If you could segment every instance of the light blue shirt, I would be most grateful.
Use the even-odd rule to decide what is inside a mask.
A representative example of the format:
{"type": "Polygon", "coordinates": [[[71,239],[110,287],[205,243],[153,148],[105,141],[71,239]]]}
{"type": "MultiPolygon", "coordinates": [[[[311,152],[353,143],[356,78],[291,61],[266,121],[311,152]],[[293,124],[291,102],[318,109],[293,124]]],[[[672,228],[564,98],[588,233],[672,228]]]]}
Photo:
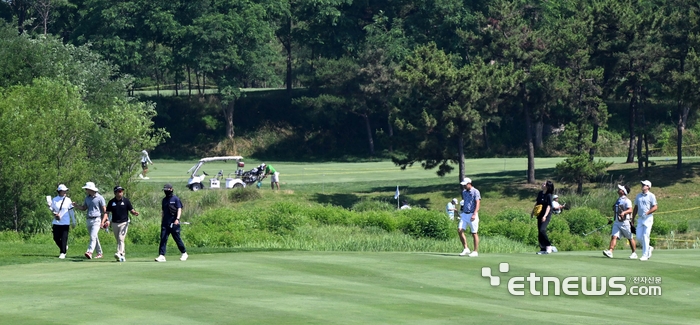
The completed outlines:
{"type": "Polygon", "coordinates": [[[448,202],[448,203],[446,207],[446,211],[450,219],[454,219],[454,212],[455,206],[452,202],[448,202]]]}
{"type": "Polygon", "coordinates": [[[476,206],[477,200],[481,200],[480,193],[476,188],[472,187],[470,191],[465,189],[462,192],[462,197],[464,201],[464,205],[462,207],[462,212],[469,214],[474,213],[476,206]]]}
{"type": "Polygon", "coordinates": [[[653,217],[653,214],[645,215],[652,207],[657,205],[657,201],[655,195],[650,192],[645,193],[647,194],[641,193],[637,195],[635,200],[635,204],[638,208],[638,216],[641,218],[653,217]]]}

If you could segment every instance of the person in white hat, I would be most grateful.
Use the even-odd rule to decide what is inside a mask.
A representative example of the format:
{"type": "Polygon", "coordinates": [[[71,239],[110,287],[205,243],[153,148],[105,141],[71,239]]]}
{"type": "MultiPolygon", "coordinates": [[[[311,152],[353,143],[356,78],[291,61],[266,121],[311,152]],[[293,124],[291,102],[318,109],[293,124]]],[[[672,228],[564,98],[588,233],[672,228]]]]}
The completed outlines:
{"type": "Polygon", "coordinates": [[[59,259],[65,259],[68,246],[67,244],[70,227],[72,224],[73,228],[76,224],[75,216],[72,212],[72,203],[71,199],[67,197],[68,188],[64,184],[60,184],[57,189],[58,195],[52,199],[52,203],[50,208],[54,216],[52,224],[53,239],[60,251],[59,259]]]}
{"type": "Polygon", "coordinates": [[[461,210],[458,231],[460,240],[464,248],[460,256],[477,257],[479,241],[478,230],[479,221],[478,212],[480,208],[480,192],[472,186],[472,180],[468,178],[464,178],[460,185],[463,185],[462,196],[464,203],[461,210]],[[468,227],[470,229],[474,242],[474,250],[470,252],[464,232],[468,227]]]}
{"type": "Polygon", "coordinates": [[[456,210],[457,200],[458,199],[454,198],[449,202],[448,202],[446,207],[446,211],[450,220],[454,220],[455,212],[456,210]]]}
{"type": "Polygon", "coordinates": [[[150,158],[148,153],[146,150],[142,150],[141,155],[141,159],[142,173],[138,176],[142,179],[150,179],[146,175],[148,171],[148,164],[153,164],[153,163],[150,158]]]}
{"type": "Polygon", "coordinates": [[[653,214],[657,209],[658,207],[656,198],[654,194],[650,192],[651,182],[647,180],[641,181],[642,187],[642,193],[638,194],[635,199],[634,205],[633,215],[638,217],[637,221],[636,232],[637,239],[641,242],[642,248],[642,255],[639,260],[642,261],[647,261],[652,255],[654,249],[650,244],[650,236],[653,223],[653,214]]]}
{"type": "Polygon", "coordinates": [[[565,206],[565,204],[560,204],[558,200],[559,196],[557,195],[553,195],[552,198],[552,212],[555,214],[560,214],[564,208],[565,206]]]}
{"type": "Polygon", "coordinates": [[[79,205],[74,203],[74,207],[82,211],[87,211],[87,217],[86,224],[90,239],[86,253],[84,254],[86,258],[91,259],[93,258],[93,252],[95,249],[97,254],[94,258],[103,258],[103,253],[99,240],[98,235],[100,228],[105,228],[109,226],[109,220],[103,223],[103,217],[108,218],[106,210],[106,203],[103,197],[98,193],[99,191],[93,182],[88,182],[82,187],[86,192],[86,197],[84,201],[84,205],[79,205]]]}
{"type": "Polygon", "coordinates": [[[632,202],[626,197],[630,190],[628,186],[617,185],[619,198],[618,199],[613,207],[614,213],[615,215],[612,230],[611,238],[608,250],[603,250],[603,255],[610,258],[613,258],[613,250],[615,249],[618,239],[624,238],[628,239],[632,252],[632,254],[628,257],[631,259],[637,259],[638,257],[636,253],[636,244],[633,238],[631,228],[631,217],[633,210],[632,202]]]}

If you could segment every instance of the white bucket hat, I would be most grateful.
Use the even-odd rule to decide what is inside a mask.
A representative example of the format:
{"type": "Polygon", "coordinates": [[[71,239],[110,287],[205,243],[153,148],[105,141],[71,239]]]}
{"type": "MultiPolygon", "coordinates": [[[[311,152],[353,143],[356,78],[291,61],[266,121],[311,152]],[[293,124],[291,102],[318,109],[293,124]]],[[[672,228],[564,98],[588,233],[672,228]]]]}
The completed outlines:
{"type": "Polygon", "coordinates": [[[57,190],[58,191],[68,191],[68,188],[63,184],[59,184],[57,190]]]}
{"type": "Polygon", "coordinates": [[[81,188],[91,190],[96,192],[100,192],[99,191],[96,187],[94,183],[95,182],[88,182],[81,188]]]}

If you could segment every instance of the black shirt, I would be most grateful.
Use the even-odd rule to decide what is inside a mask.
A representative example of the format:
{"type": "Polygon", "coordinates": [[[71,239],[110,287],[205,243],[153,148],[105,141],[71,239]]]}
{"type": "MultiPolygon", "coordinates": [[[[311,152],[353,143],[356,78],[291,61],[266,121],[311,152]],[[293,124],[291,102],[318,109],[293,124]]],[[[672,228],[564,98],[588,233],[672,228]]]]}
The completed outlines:
{"type": "Polygon", "coordinates": [[[133,209],[131,202],[127,198],[123,197],[120,201],[115,198],[111,199],[107,204],[106,211],[112,213],[112,223],[120,223],[127,222],[129,219],[128,213],[133,209]]]}
{"type": "MultiPolygon", "coordinates": [[[[548,206],[552,207],[551,206],[552,202],[552,194],[547,194],[541,191],[540,190],[537,197],[536,204],[542,204],[542,209],[538,216],[540,218],[545,217],[545,214],[548,206]]],[[[550,207],[549,215],[553,211],[550,207]]]]}

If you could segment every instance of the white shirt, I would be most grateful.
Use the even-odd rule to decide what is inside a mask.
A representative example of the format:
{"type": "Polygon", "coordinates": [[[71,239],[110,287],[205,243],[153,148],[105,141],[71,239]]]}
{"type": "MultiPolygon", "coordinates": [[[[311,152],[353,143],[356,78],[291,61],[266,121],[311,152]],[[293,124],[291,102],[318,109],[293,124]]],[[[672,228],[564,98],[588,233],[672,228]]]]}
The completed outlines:
{"type": "Polygon", "coordinates": [[[553,200],[551,205],[554,213],[556,214],[561,213],[561,205],[555,200],[553,200]]]}
{"type": "Polygon", "coordinates": [[[141,162],[144,163],[148,163],[153,164],[152,161],[151,161],[147,151],[145,150],[144,149],[141,153],[141,162]]]}
{"type": "Polygon", "coordinates": [[[56,220],[54,217],[52,224],[57,225],[70,225],[71,221],[75,225],[75,216],[71,209],[72,205],[72,200],[66,196],[62,197],[61,196],[57,196],[52,199],[52,204],[51,209],[59,214],[61,220],[56,220]]]}

